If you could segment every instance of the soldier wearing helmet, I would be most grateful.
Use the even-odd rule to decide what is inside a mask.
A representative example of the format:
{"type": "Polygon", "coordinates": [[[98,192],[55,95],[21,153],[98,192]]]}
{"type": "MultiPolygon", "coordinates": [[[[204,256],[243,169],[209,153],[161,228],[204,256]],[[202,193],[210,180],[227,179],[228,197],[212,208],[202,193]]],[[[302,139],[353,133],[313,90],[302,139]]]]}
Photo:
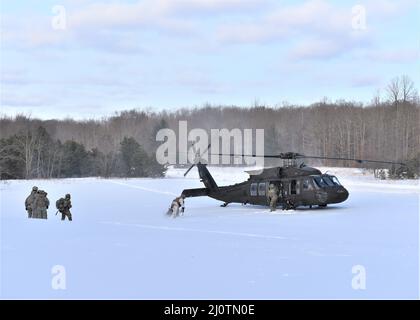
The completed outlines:
{"type": "Polygon", "coordinates": [[[48,197],[47,199],[47,194],[48,193],[43,190],[38,190],[35,196],[35,198],[32,206],[33,206],[32,218],[45,219],[47,219],[47,210],[49,206],[50,203],[48,197]]]}
{"type": "Polygon", "coordinates": [[[66,216],[70,222],[71,220],[72,222],[72,213],[71,215],[70,209],[72,206],[71,202],[71,198],[70,194],[66,194],[64,198],[60,198],[60,199],[56,201],[56,206],[58,210],[62,215],[61,220],[65,220],[66,216]]]}
{"type": "Polygon", "coordinates": [[[267,194],[268,199],[270,206],[270,211],[275,211],[277,206],[279,192],[278,188],[275,184],[271,183],[269,186],[267,194]]]}
{"type": "Polygon", "coordinates": [[[36,186],[34,186],[29,196],[26,198],[25,203],[25,208],[28,214],[28,218],[32,218],[33,212],[35,208],[34,205],[35,197],[37,193],[38,189],[38,187],[36,186]]]}
{"type": "Polygon", "coordinates": [[[169,209],[168,210],[167,215],[171,216],[174,218],[181,215],[181,217],[183,214],[185,209],[184,206],[184,199],[181,195],[181,197],[177,197],[173,200],[169,209]],[[181,210],[181,214],[180,213],[181,210]]]}

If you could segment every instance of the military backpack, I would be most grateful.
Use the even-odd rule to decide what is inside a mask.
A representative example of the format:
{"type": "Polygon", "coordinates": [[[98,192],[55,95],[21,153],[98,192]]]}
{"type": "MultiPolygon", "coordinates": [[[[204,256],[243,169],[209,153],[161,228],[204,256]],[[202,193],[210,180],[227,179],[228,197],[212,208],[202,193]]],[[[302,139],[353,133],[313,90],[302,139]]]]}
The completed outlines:
{"type": "Polygon", "coordinates": [[[56,208],[61,211],[62,210],[64,209],[64,203],[65,199],[63,198],[61,198],[57,200],[56,203],[56,208]]]}

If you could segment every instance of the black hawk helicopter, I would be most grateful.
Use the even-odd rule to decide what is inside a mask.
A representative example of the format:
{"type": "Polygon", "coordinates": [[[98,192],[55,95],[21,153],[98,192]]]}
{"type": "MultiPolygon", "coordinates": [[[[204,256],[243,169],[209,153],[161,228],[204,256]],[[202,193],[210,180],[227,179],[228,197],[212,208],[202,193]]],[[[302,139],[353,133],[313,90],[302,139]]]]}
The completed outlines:
{"type": "Polygon", "coordinates": [[[218,186],[207,168],[206,164],[202,163],[200,159],[190,166],[184,175],[185,177],[193,167],[197,166],[201,183],[202,181],[206,188],[184,189],[180,197],[186,198],[193,197],[207,196],[224,202],[223,207],[231,203],[236,203],[269,206],[268,189],[270,184],[274,184],[279,191],[278,197],[277,206],[281,206],[285,209],[292,209],[302,206],[311,206],[325,207],[329,204],[341,203],[348,198],[349,192],[340,183],[336,176],[324,173],[317,169],[303,164],[297,165],[297,159],[320,159],[354,161],[360,163],[376,163],[405,165],[397,162],[334,157],[308,156],[292,152],[289,152],[276,155],[266,155],[262,156],[253,154],[252,155],[238,154],[210,154],[222,156],[262,157],[283,160],[283,166],[265,168],[261,170],[251,171],[246,171],[250,176],[248,180],[237,184],[225,186],[218,186]]]}

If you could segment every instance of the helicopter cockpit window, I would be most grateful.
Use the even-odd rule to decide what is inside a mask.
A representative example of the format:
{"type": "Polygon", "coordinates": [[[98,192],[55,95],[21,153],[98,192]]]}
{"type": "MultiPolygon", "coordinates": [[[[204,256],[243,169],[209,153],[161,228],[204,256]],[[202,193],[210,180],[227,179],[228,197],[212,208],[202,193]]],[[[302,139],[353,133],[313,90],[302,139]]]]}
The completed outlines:
{"type": "Polygon", "coordinates": [[[331,178],[327,176],[323,176],[322,178],[327,185],[330,186],[335,186],[335,185],[331,179],[329,179],[331,178]]]}
{"type": "Polygon", "coordinates": [[[341,185],[337,177],[333,176],[330,176],[331,179],[334,184],[338,186],[342,186],[341,185]]]}
{"type": "Polygon", "coordinates": [[[265,182],[263,183],[259,183],[258,188],[258,194],[261,196],[265,196],[266,192],[266,184],[265,182]]]}
{"type": "Polygon", "coordinates": [[[335,186],[335,185],[331,179],[329,177],[325,176],[319,177],[314,177],[314,180],[319,187],[335,186]]]}
{"type": "Polygon", "coordinates": [[[257,194],[258,184],[256,183],[252,183],[250,187],[250,195],[253,196],[257,196],[257,194]]]}
{"type": "Polygon", "coordinates": [[[318,186],[322,188],[322,187],[326,187],[327,185],[325,181],[324,181],[322,177],[314,177],[314,180],[317,185],[318,186]]]}

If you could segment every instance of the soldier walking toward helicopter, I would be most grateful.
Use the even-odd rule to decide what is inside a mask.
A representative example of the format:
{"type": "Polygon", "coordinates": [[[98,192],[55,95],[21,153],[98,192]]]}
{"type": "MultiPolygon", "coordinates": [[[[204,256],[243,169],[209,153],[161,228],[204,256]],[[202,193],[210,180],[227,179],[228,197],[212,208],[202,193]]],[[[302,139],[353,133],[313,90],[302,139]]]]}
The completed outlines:
{"type": "Polygon", "coordinates": [[[270,210],[271,212],[276,210],[278,198],[279,191],[277,186],[275,184],[271,183],[269,186],[268,193],[267,192],[269,202],[270,204],[270,210]]]}

